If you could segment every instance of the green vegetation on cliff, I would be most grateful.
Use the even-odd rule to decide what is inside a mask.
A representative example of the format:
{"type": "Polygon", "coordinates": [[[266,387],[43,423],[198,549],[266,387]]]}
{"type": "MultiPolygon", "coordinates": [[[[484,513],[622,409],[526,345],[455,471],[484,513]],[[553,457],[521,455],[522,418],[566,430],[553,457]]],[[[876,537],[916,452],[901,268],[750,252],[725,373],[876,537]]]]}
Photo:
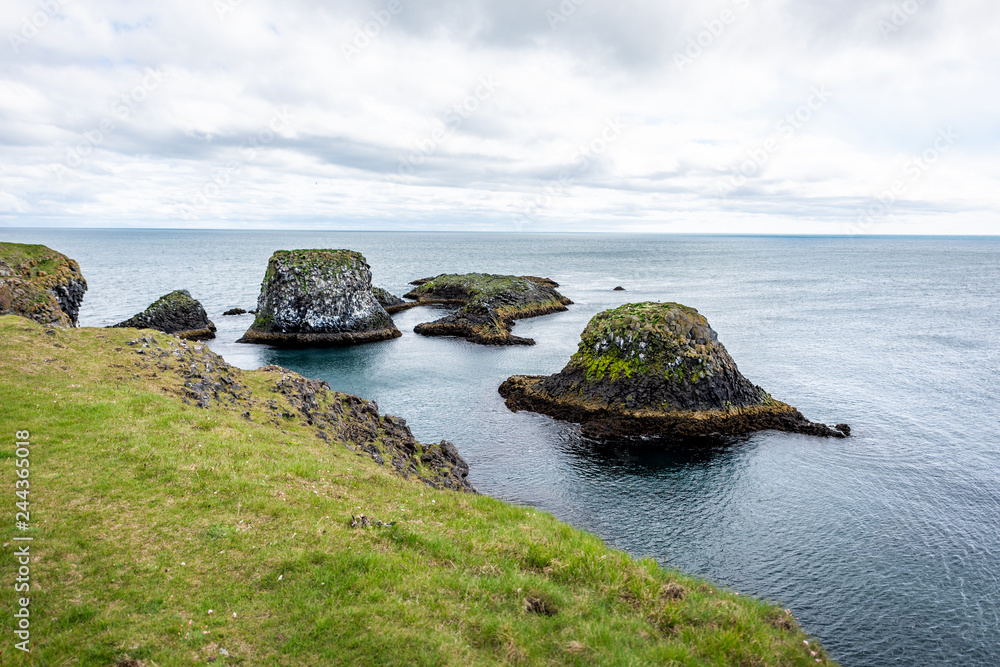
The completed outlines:
{"type": "Polygon", "coordinates": [[[81,302],[87,286],[76,261],[43,245],[0,242],[0,314],[12,313],[27,317],[40,323],[53,326],[75,326],[81,302]]]}
{"type": "MultiPolygon", "coordinates": [[[[170,358],[187,354],[180,340],[165,334],[124,329],[66,329],[50,333],[21,317],[0,317],[0,427],[9,518],[14,514],[14,432],[30,430],[30,531],[17,531],[5,521],[0,569],[15,572],[12,537],[31,535],[31,661],[35,664],[113,665],[127,657],[143,665],[372,665],[493,665],[497,664],[636,665],[798,665],[832,664],[785,611],[630,557],[544,513],[473,494],[433,489],[415,478],[405,479],[353,447],[351,424],[325,441],[279,389],[290,374],[271,368],[188,386],[169,367],[170,358]]],[[[22,594],[5,585],[0,604],[11,611],[22,594]]]]}

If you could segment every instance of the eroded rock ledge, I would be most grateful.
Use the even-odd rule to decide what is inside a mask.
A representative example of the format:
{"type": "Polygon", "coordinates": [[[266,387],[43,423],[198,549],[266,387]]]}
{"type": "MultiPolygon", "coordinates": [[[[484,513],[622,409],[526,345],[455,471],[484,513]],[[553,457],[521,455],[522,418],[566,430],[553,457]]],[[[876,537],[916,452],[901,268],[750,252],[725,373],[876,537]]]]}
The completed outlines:
{"type": "Polygon", "coordinates": [[[229,364],[203,344],[189,343],[172,336],[155,336],[147,334],[128,342],[135,360],[130,366],[135,373],[151,380],[159,379],[165,387],[175,387],[180,401],[205,409],[224,409],[240,411],[246,420],[264,410],[266,420],[279,427],[294,419],[310,427],[318,438],[334,446],[342,445],[361,456],[369,457],[405,478],[416,477],[431,487],[476,492],[475,488],[468,480],[469,467],[452,443],[423,444],[416,441],[405,420],[389,415],[380,415],[377,404],[354,396],[333,391],[326,382],[307,378],[279,366],[267,366],[257,371],[243,371],[229,364]],[[262,374],[268,379],[271,395],[255,393],[247,379],[247,373],[262,374]],[[164,382],[167,376],[174,376],[175,382],[164,382]]]}
{"type": "Polygon", "coordinates": [[[77,262],[43,245],[1,242],[0,247],[0,315],[13,314],[22,316],[48,326],[77,327],[79,309],[88,286],[81,273],[77,262]]]}
{"type": "Polygon", "coordinates": [[[808,421],[798,410],[771,397],[766,391],[745,379],[705,318],[696,310],[678,303],[644,303],[626,305],[596,315],[584,330],[578,351],[560,373],[550,376],[512,376],[498,388],[511,411],[528,410],[581,424],[585,433],[601,437],[653,435],[677,436],[734,435],[772,429],[828,437],[846,437],[851,431],[845,423],[833,427],[808,421]]]}
{"type": "Polygon", "coordinates": [[[462,275],[443,274],[436,277],[414,281],[417,287],[404,297],[416,300],[416,305],[430,305],[434,304],[458,306],[458,311],[436,321],[418,325],[413,331],[426,336],[455,336],[465,338],[471,342],[487,345],[535,345],[535,340],[511,335],[512,326],[516,320],[565,311],[573,302],[555,290],[556,282],[543,278],[474,273],[462,275]]]}
{"type": "Polygon", "coordinates": [[[259,297],[255,321],[238,342],[267,344],[282,347],[345,346],[387,340],[401,335],[389,315],[373,293],[370,267],[360,253],[348,250],[296,250],[275,252],[270,259],[259,297]]]}

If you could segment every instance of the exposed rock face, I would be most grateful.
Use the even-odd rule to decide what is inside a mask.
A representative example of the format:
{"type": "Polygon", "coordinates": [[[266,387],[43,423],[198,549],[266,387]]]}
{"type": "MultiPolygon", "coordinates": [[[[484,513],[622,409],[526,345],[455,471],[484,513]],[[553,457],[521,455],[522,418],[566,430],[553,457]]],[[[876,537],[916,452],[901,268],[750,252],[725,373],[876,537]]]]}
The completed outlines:
{"type": "Polygon", "coordinates": [[[129,368],[162,380],[173,375],[178,381],[164,385],[174,386],[179,400],[199,408],[238,411],[245,419],[266,421],[278,427],[295,420],[314,429],[316,437],[333,446],[343,446],[361,456],[368,457],[405,478],[417,478],[429,486],[476,493],[476,488],[468,481],[469,468],[452,443],[424,444],[416,442],[404,419],[380,414],[376,403],[357,397],[332,391],[326,382],[307,379],[279,366],[268,366],[256,371],[243,371],[230,365],[204,345],[185,342],[172,337],[144,335],[127,343],[135,356],[129,368]],[[253,390],[253,376],[265,378],[271,394],[253,390]]]}
{"type": "Polygon", "coordinates": [[[411,308],[420,304],[413,302],[406,302],[401,298],[392,294],[388,291],[382,288],[377,287],[373,287],[372,290],[376,299],[385,309],[387,313],[392,314],[411,308]]]}
{"type": "Polygon", "coordinates": [[[43,325],[71,327],[77,327],[79,308],[88,286],[81,273],[77,262],[43,245],[5,243],[0,243],[0,314],[16,314],[33,320],[43,325]]]}
{"type": "Polygon", "coordinates": [[[239,342],[268,344],[283,347],[342,346],[387,340],[401,335],[383,306],[377,300],[372,289],[370,268],[361,254],[348,250],[298,250],[275,252],[270,259],[258,302],[257,318],[239,342]]]}
{"type": "Polygon", "coordinates": [[[215,338],[216,326],[208,318],[207,314],[201,303],[193,298],[187,290],[177,290],[159,298],[144,311],[112,327],[121,328],[154,329],[165,333],[174,334],[184,339],[203,340],[215,338]]]}
{"type": "Polygon", "coordinates": [[[835,428],[809,422],[794,408],[778,401],[744,377],[704,317],[694,309],[674,303],[641,303],[625,305],[596,315],[584,330],[578,351],[560,373],[548,377],[513,376],[498,389],[512,411],[526,409],[582,424],[586,432],[601,436],[739,434],[771,429],[825,436],[844,437],[851,431],[845,424],[835,428]]]}
{"type": "Polygon", "coordinates": [[[456,312],[431,323],[419,324],[414,330],[418,333],[429,336],[461,336],[472,342],[489,345],[534,345],[534,340],[510,335],[513,323],[518,320],[567,310],[572,301],[560,294],[552,287],[555,283],[547,279],[474,273],[461,275],[443,274],[437,277],[414,282],[419,286],[405,296],[416,301],[417,305],[438,304],[461,306],[456,312]]]}

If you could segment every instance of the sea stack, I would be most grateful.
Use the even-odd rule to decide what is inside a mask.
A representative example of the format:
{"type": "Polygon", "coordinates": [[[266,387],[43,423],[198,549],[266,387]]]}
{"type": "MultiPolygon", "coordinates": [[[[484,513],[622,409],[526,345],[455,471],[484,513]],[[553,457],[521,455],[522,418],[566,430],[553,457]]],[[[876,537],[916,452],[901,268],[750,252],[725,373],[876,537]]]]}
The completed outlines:
{"type": "Polygon", "coordinates": [[[373,294],[370,267],[360,253],[348,250],[321,250],[276,251],[271,257],[261,288],[255,321],[238,342],[267,344],[280,347],[343,346],[381,341],[402,336],[389,315],[373,294]]]}
{"type": "Polygon", "coordinates": [[[0,315],[16,314],[48,326],[77,327],[79,308],[88,286],[81,273],[77,262],[43,245],[10,243],[2,242],[0,246],[0,315]]]}
{"type": "Polygon", "coordinates": [[[187,290],[177,290],[159,298],[143,312],[113,326],[119,328],[153,329],[166,333],[176,335],[181,338],[193,340],[206,340],[215,338],[216,326],[209,319],[205,310],[200,302],[193,298],[187,290]]]}
{"type": "Polygon", "coordinates": [[[487,345],[535,345],[535,340],[511,335],[514,321],[567,310],[572,301],[555,290],[556,283],[548,278],[472,273],[459,275],[445,274],[412,282],[418,286],[404,297],[416,300],[418,305],[433,304],[459,306],[457,311],[436,321],[418,325],[413,331],[426,336],[462,336],[471,342],[487,345]]]}
{"type": "Polygon", "coordinates": [[[834,427],[810,422],[796,409],[775,399],[743,376],[705,317],[693,308],[674,303],[644,303],[626,304],[596,315],[584,330],[579,348],[561,372],[551,376],[512,376],[498,388],[511,411],[528,410],[581,424],[585,434],[601,437],[632,436],[673,436],[736,435],[771,429],[829,437],[846,437],[851,431],[845,423],[834,427]]]}

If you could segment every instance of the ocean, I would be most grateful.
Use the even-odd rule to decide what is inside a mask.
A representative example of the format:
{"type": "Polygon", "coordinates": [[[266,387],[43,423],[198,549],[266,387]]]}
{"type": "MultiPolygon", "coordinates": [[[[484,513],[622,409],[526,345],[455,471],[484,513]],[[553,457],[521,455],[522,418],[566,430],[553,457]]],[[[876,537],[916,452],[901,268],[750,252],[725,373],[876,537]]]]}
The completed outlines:
{"type": "Polygon", "coordinates": [[[220,331],[210,346],[233,364],[249,370],[272,362],[329,382],[333,388],[377,401],[382,411],[404,417],[420,441],[452,440],[470,464],[472,482],[485,494],[541,508],[625,551],[783,605],[845,666],[950,665],[994,667],[1000,658],[1000,239],[753,237],[643,235],[185,231],[0,229],[0,240],[43,243],[78,260],[90,286],[79,317],[83,326],[103,326],[126,319],[172,289],[187,289],[203,303],[220,331]],[[814,421],[850,423],[854,437],[835,441],[773,431],[716,443],[598,442],[582,437],[575,426],[534,414],[509,412],[495,389],[508,375],[557,373],[576,349],[580,333],[592,315],[623,303],[648,300],[680,302],[703,312],[746,376],[814,421]],[[480,271],[552,277],[575,304],[566,312],[520,322],[513,332],[537,340],[536,347],[480,347],[461,340],[418,337],[412,327],[440,316],[438,309],[417,308],[395,316],[401,339],[353,348],[291,351],[235,344],[253,316],[222,317],[229,307],[254,308],[268,258],[275,249],[349,248],[365,254],[377,284],[401,296],[411,280],[444,273],[480,271]]]}

